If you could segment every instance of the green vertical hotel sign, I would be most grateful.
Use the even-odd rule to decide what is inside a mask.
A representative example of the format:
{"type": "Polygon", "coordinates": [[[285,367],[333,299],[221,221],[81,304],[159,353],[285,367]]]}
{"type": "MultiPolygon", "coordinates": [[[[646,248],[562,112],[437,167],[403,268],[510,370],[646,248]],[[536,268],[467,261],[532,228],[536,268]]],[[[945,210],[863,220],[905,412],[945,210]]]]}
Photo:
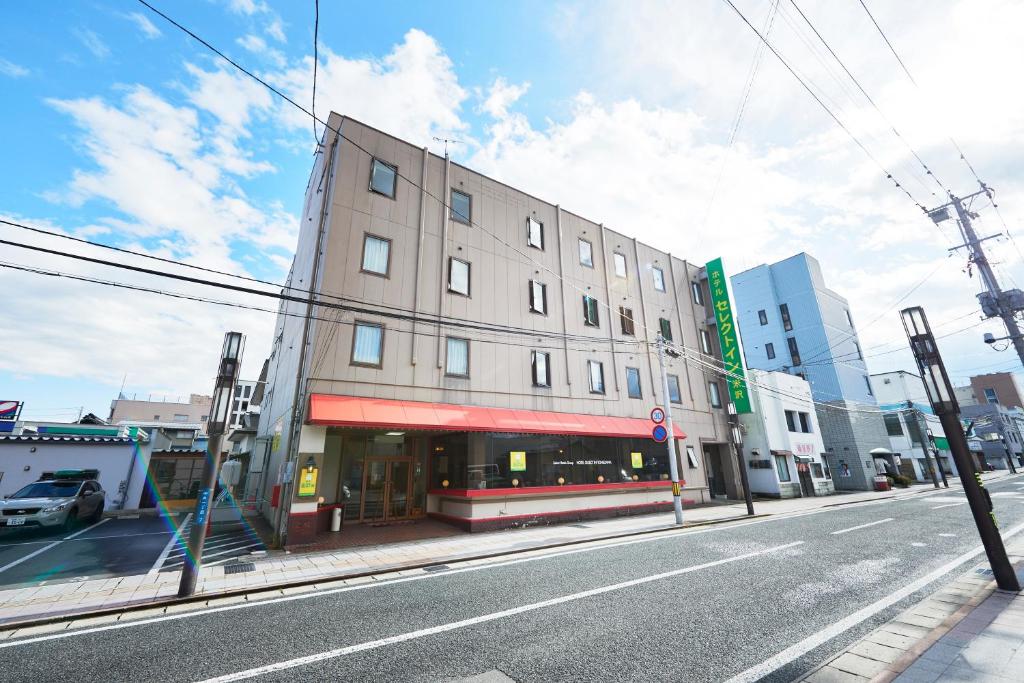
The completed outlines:
{"type": "Polygon", "coordinates": [[[735,406],[737,413],[752,413],[742,358],[738,344],[737,331],[724,274],[721,257],[707,263],[706,268],[725,371],[730,375],[726,378],[729,389],[730,399],[735,406]]]}

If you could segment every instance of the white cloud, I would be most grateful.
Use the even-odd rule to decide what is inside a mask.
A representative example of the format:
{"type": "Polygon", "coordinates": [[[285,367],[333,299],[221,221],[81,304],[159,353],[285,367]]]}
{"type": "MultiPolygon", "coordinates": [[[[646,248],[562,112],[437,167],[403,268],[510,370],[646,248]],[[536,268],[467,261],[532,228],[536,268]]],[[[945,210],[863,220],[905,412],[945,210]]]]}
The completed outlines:
{"type": "Polygon", "coordinates": [[[278,18],[274,18],[264,29],[267,34],[276,40],[283,43],[287,41],[287,38],[284,32],[282,21],[278,18]]]}
{"type": "Polygon", "coordinates": [[[266,3],[255,0],[229,0],[228,7],[232,12],[248,16],[269,11],[269,7],[266,3]]]}
{"type": "Polygon", "coordinates": [[[159,37],[163,34],[152,22],[148,17],[138,12],[132,12],[125,17],[134,23],[147,39],[154,39],[159,37]]]}
{"type": "Polygon", "coordinates": [[[86,48],[98,59],[104,59],[110,55],[110,49],[106,44],[95,32],[90,29],[82,28],[76,28],[72,32],[86,48]]]}
{"type": "Polygon", "coordinates": [[[284,67],[286,63],[286,59],[284,53],[274,48],[270,48],[267,44],[265,40],[258,36],[252,34],[248,34],[243,37],[236,40],[236,43],[251,53],[259,57],[266,59],[274,66],[278,68],[284,67]]]}
{"type": "Polygon", "coordinates": [[[5,59],[0,58],[0,74],[2,74],[14,78],[19,78],[27,76],[30,72],[29,69],[5,59]]]}

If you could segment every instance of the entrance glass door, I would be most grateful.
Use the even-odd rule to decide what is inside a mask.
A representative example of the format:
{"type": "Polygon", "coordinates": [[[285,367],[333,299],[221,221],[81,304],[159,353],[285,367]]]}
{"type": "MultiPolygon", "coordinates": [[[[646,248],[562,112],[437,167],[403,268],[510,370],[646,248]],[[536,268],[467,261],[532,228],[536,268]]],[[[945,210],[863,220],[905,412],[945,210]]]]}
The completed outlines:
{"type": "Polygon", "coordinates": [[[398,458],[367,458],[364,470],[363,491],[360,520],[365,522],[395,520],[407,518],[410,513],[410,498],[412,459],[407,457],[398,458]]]}

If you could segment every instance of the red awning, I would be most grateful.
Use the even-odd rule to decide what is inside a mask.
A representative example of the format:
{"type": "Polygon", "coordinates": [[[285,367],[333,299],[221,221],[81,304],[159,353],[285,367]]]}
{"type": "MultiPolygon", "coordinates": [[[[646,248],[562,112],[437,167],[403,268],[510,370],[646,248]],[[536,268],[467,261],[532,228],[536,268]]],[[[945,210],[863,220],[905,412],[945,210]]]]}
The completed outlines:
{"type": "MultiPolygon", "coordinates": [[[[473,406],[316,394],[310,396],[309,423],[317,425],[400,430],[431,430],[555,434],[650,438],[653,423],[645,419],[473,406]]],[[[678,425],[674,425],[676,438],[686,438],[678,425]]]]}

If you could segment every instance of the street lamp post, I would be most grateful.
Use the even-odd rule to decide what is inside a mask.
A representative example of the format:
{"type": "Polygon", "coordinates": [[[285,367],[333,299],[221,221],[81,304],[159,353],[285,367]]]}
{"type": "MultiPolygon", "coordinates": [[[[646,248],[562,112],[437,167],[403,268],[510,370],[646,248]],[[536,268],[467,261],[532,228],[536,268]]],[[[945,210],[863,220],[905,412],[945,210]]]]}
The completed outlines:
{"type": "Polygon", "coordinates": [[[210,413],[207,422],[208,444],[200,488],[198,493],[188,545],[178,592],[178,597],[187,597],[194,593],[201,562],[207,524],[213,501],[213,493],[216,486],[223,438],[230,417],[235,385],[237,381],[245,337],[239,332],[229,332],[225,335],[210,413]]]}
{"type": "Polygon", "coordinates": [[[922,307],[913,307],[901,310],[901,317],[933,410],[939,417],[949,443],[950,449],[960,475],[960,479],[995,578],[1000,589],[1018,592],[1020,587],[1017,577],[1009,560],[992,511],[991,501],[986,494],[980,475],[970,476],[971,468],[968,444],[959,419],[959,407],[932,332],[922,307]]]}

